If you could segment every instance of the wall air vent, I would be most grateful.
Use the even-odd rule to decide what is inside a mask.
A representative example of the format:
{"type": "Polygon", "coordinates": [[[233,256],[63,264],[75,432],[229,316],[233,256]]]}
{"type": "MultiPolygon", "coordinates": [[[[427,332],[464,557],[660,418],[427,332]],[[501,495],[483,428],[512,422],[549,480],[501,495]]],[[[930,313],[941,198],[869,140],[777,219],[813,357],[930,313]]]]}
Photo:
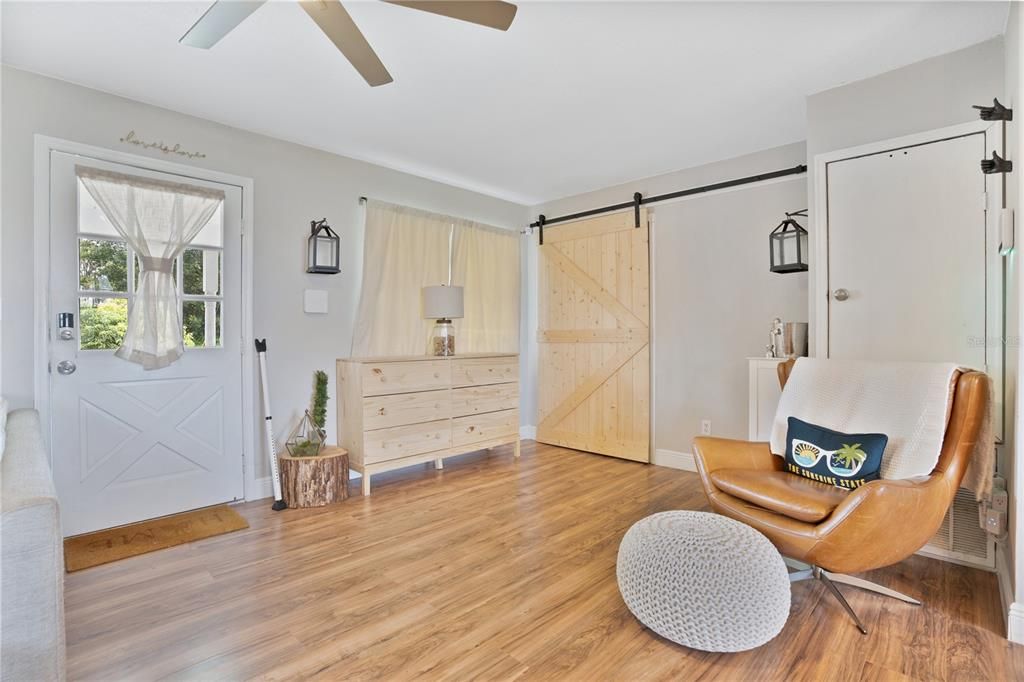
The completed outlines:
{"type": "Polygon", "coordinates": [[[978,506],[972,491],[962,488],[958,490],[952,505],[947,513],[939,530],[927,545],[920,550],[920,554],[989,570],[995,570],[995,542],[980,526],[979,521],[978,506]]]}

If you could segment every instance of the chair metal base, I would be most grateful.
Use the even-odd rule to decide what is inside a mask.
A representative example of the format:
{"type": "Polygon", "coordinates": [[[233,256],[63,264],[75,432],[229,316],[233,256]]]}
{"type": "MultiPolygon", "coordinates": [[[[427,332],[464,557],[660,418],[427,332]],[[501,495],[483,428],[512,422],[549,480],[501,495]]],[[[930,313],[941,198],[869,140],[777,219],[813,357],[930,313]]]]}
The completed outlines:
{"type": "Polygon", "coordinates": [[[831,573],[819,567],[788,558],[784,558],[785,563],[795,570],[789,574],[791,583],[813,579],[820,580],[828,589],[854,621],[859,631],[864,635],[868,634],[867,629],[837,587],[836,583],[848,585],[900,600],[910,604],[920,606],[921,602],[909,596],[863,579],[843,574],[831,573]]]}

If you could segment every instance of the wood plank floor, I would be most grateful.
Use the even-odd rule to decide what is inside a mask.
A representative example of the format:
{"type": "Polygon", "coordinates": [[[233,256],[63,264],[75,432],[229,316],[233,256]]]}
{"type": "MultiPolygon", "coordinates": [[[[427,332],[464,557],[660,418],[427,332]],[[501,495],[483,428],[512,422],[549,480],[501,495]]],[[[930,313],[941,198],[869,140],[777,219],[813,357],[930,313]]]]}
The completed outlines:
{"type": "Polygon", "coordinates": [[[66,590],[69,678],[73,680],[228,679],[512,679],[631,680],[643,679],[758,680],[1001,680],[1024,679],[1024,648],[1005,641],[995,575],[919,557],[871,574],[869,578],[924,600],[918,608],[848,588],[844,591],[871,631],[862,637],[819,583],[794,585],[791,617],[779,637],[759,649],[741,654],[710,654],[679,647],[642,628],[623,605],[614,580],[618,542],[631,523],[660,510],[705,508],[697,475],[525,442],[521,460],[512,459],[510,446],[447,461],[443,472],[423,465],[374,478],[374,495],[318,510],[270,511],[266,501],[238,506],[251,525],[249,529],[67,575],[66,590]]]}

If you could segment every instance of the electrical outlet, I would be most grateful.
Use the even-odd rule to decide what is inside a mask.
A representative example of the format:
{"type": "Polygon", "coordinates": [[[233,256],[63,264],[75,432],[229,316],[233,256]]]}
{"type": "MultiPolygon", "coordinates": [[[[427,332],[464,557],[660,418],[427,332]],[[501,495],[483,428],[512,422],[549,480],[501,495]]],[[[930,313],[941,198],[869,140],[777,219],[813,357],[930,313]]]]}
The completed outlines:
{"type": "Polygon", "coordinates": [[[997,536],[1001,536],[1005,530],[1006,520],[1006,516],[1005,512],[992,510],[990,509],[987,514],[985,528],[988,533],[997,536]]]}
{"type": "Polygon", "coordinates": [[[703,419],[701,422],[701,435],[708,436],[712,435],[712,424],[710,419],[703,419]]]}

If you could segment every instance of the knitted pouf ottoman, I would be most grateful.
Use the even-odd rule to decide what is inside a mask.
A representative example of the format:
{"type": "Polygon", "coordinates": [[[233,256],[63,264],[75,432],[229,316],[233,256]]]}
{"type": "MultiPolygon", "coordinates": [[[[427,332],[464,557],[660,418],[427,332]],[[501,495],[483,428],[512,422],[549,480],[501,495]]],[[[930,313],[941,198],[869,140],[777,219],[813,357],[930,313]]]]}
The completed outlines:
{"type": "Polygon", "coordinates": [[[620,545],[617,562],[618,585],[626,605],[638,620],[658,634],[674,642],[696,649],[715,652],[735,652],[755,648],[769,641],[781,631],[788,617],[790,606],[790,583],[787,570],[780,554],[766,537],[747,525],[720,515],[694,511],[670,511],[652,515],[639,521],[628,530],[620,545]]]}

